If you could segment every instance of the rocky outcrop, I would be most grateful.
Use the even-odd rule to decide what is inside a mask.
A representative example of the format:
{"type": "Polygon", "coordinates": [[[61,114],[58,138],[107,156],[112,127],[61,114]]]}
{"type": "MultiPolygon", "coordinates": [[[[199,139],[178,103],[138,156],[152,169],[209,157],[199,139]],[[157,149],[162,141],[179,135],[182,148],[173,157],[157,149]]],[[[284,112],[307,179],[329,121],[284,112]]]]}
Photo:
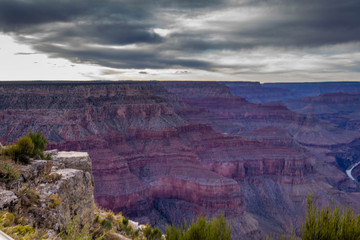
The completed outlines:
{"type": "Polygon", "coordinates": [[[56,152],[52,154],[53,164],[56,168],[61,169],[67,168],[71,169],[75,169],[83,171],[89,175],[93,182],[92,167],[92,162],[87,152],[62,151],[58,152],[56,150],[56,152]]]}
{"type": "Polygon", "coordinates": [[[74,169],[60,169],[47,176],[48,179],[55,179],[53,183],[42,183],[37,189],[41,200],[43,200],[42,205],[46,208],[41,213],[41,217],[45,221],[39,222],[39,226],[56,230],[66,227],[66,226],[75,216],[81,225],[89,224],[92,222],[94,211],[94,207],[93,188],[90,173],[74,169]],[[58,176],[59,180],[55,180],[58,176]]]}
{"type": "Polygon", "coordinates": [[[5,189],[9,189],[14,191],[18,191],[19,190],[26,185],[26,186],[31,188],[34,187],[38,186],[41,182],[44,176],[50,173],[53,165],[51,161],[39,160],[33,160],[30,165],[25,165],[21,167],[21,171],[19,179],[12,181],[4,182],[0,182],[0,187],[1,187],[5,189]]]}
{"type": "Polygon", "coordinates": [[[52,152],[55,159],[51,161],[39,160],[32,160],[29,165],[21,166],[21,175],[19,179],[2,183],[2,188],[6,190],[0,190],[1,201],[0,202],[0,209],[13,211],[18,216],[24,217],[31,226],[43,229],[47,229],[50,235],[55,234],[65,227],[75,216],[81,225],[88,224],[92,222],[94,211],[94,195],[91,172],[91,168],[87,171],[82,170],[83,166],[91,166],[91,160],[86,153],[69,153],[61,152],[57,155],[56,151],[52,152]],[[64,168],[64,162],[72,161],[73,167],[79,166],[79,169],[64,168]],[[57,162],[58,156],[61,161],[57,162]]]}

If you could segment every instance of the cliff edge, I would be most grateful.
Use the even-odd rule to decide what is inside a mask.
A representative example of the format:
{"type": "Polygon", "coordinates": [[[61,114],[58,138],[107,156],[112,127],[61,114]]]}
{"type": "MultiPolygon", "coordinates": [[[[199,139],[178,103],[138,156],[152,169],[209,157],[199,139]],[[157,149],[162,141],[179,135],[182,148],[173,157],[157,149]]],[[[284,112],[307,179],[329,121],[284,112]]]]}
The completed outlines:
{"type": "Polygon", "coordinates": [[[90,221],[94,218],[94,190],[91,169],[91,160],[87,153],[64,152],[59,152],[57,150],[48,152],[52,155],[52,160],[32,160],[29,165],[22,165],[20,168],[20,177],[12,181],[0,181],[0,209],[9,211],[22,218],[32,227],[40,229],[45,229],[50,237],[54,236],[67,226],[70,221],[76,217],[80,225],[84,226],[91,223],[90,221]]]}

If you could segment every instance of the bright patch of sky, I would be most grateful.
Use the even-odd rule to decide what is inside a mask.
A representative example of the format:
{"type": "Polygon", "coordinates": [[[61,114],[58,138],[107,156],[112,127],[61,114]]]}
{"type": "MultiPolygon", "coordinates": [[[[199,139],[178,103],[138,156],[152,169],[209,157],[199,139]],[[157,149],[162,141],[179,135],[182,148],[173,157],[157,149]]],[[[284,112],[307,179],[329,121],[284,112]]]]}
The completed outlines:
{"type": "Polygon", "coordinates": [[[49,58],[46,54],[35,51],[29,46],[24,44],[19,43],[12,37],[8,35],[0,35],[0,65],[1,67],[0,80],[4,81],[7,80],[90,80],[98,78],[100,75],[100,70],[98,66],[92,66],[90,65],[73,63],[66,59],[56,58],[49,58]]]}

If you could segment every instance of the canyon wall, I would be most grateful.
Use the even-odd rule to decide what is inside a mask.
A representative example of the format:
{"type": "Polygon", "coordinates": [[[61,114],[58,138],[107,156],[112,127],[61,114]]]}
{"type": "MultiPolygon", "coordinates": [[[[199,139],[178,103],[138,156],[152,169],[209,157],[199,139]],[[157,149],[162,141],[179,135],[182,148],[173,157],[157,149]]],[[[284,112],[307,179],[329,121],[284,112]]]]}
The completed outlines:
{"type": "Polygon", "coordinates": [[[337,127],[335,123],[319,117],[315,114],[290,110],[284,103],[261,104],[249,102],[240,96],[235,96],[230,87],[222,83],[208,82],[124,82],[113,83],[86,82],[82,83],[0,83],[0,143],[10,143],[30,130],[41,130],[50,140],[49,149],[88,151],[92,160],[95,201],[102,207],[121,212],[140,222],[156,225],[163,229],[169,223],[181,224],[184,218],[190,221],[200,214],[208,216],[223,214],[232,222],[234,240],[238,238],[258,239],[261,233],[280,232],[296,228],[303,213],[307,195],[313,191],[320,200],[333,199],[341,204],[359,201],[348,190],[339,187],[341,181],[347,181],[344,172],[336,163],[334,149],[354,140],[360,133],[337,127]]]}

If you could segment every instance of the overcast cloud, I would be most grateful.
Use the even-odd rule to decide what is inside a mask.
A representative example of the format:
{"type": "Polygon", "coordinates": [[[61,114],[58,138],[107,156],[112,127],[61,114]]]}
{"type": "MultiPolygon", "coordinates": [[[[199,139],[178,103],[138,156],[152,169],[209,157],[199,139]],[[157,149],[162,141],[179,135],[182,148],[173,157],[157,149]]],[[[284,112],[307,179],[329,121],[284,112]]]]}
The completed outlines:
{"type": "Polygon", "coordinates": [[[8,0],[0,0],[0,31],[32,47],[35,51],[44,53],[51,57],[69,60],[77,64],[91,64],[108,69],[102,72],[105,79],[117,78],[125,72],[155,79],[167,78],[182,79],[196,79],[200,74],[214,80],[223,80],[230,79],[267,81],[316,80],[360,80],[360,0],[301,0],[241,0],[157,0],[8,0]]]}

